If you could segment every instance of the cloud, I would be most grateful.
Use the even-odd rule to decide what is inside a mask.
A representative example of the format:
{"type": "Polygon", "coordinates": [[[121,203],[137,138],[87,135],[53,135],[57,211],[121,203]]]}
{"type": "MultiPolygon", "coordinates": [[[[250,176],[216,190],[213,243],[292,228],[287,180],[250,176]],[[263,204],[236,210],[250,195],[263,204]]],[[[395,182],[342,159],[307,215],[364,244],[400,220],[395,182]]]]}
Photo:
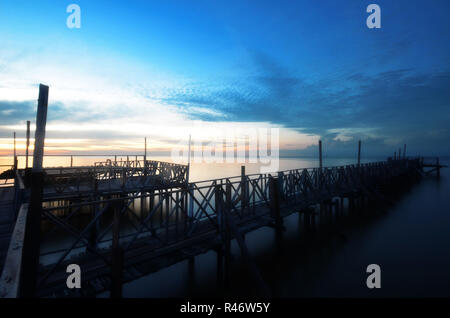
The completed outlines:
{"type": "Polygon", "coordinates": [[[126,67],[120,63],[111,63],[122,66],[115,71],[107,71],[108,63],[92,67],[92,57],[85,61],[79,57],[75,68],[60,57],[56,62],[45,58],[39,67],[35,67],[30,55],[22,54],[8,58],[3,56],[1,65],[7,72],[0,75],[0,94],[5,99],[0,101],[0,137],[9,137],[12,130],[23,129],[25,120],[34,120],[37,94],[37,81],[42,78],[51,83],[48,126],[48,135],[52,138],[83,138],[87,140],[105,140],[109,142],[120,139],[140,138],[146,135],[169,146],[171,142],[187,136],[193,124],[200,122],[205,129],[236,125],[254,125],[282,127],[290,133],[286,145],[307,148],[320,136],[328,143],[328,149],[338,152],[346,151],[353,152],[355,140],[363,139],[365,146],[380,152],[387,152],[405,142],[416,148],[418,152],[449,151],[448,147],[449,129],[450,73],[448,65],[440,71],[419,72],[409,68],[389,68],[383,71],[371,72],[355,71],[355,67],[334,72],[329,77],[310,73],[306,76],[292,66],[288,67],[269,55],[258,51],[249,51],[250,61],[245,70],[231,78],[197,79],[178,78],[171,80],[158,75],[154,81],[145,80],[153,73],[135,71],[135,77],[121,78],[119,74],[126,73],[126,67]],[[25,76],[11,76],[18,73],[25,76]],[[296,143],[295,137],[302,141],[296,143]]]}
{"type": "Polygon", "coordinates": [[[324,138],[331,135],[337,148],[354,139],[365,139],[378,149],[384,144],[384,152],[398,143],[408,142],[425,151],[450,151],[439,143],[450,138],[448,126],[450,115],[450,71],[445,69],[438,72],[421,73],[410,69],[394,69],[373,74],[366,74],[362,72],[342,73],[339,80],[318,79],[314,81],[298,76],[264,54],[254,53],[253,59],[258,71],[254,74],[230,85],[229,83],[191,86],[187,93],[179,92],[164,101],[183,107],[208,107],[221,116],[192,112],[191,117],[204,120],[221,121],[225,119],[232,121],[269,122],[309,134],[318,134],[324,138]]]}
{"type": "Polygon", "coordinates": [[[26,118],[31,118],[35,114],[33,102],[29,101],[25,101],[21,102],[0,100],[0,125],[9,124],[18,122],[22,121],[26,118]]]}

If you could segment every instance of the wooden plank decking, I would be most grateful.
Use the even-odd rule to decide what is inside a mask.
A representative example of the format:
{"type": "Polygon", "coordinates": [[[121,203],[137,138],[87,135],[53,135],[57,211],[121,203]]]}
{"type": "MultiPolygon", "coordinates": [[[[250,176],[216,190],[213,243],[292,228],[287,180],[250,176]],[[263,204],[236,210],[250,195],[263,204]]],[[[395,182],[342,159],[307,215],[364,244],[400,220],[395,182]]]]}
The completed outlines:
{"type": "Polygon", "coordinates": [[[12,231],[13,230],[15,214],[15,187],[0,187],[0,272],[1,272],[8,249],[12,231]]]}

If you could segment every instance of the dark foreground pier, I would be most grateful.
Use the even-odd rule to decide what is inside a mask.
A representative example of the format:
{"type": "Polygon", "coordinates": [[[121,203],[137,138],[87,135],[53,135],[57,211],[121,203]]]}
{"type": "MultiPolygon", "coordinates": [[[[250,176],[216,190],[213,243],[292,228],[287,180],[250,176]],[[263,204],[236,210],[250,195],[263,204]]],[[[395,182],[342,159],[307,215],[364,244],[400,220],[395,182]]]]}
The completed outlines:
{"type": "Polygon", "coordinates": [[[27,170],[16,170],[16,190],[8,192],[13,196],[8,209],[2,209],[2,214],[14,215],[15,220],[1,282],[3,297],[30,296],[25,291],[32,291],[34,296],[92,296],[110,289],[113,296],[121,296],[121,285],[178,262],[212,250],[217,251],[217,274],[222,286],[226,286],[230,279],[230,241],[236,239],[249,272],[264,295],[270,294],[250,256],[245,244],[245,233],[270,225],[280,236],[283,229],[283,218],[297,212],[307,226],[314,227],[318,217],[339,218],[344,212],[344,204],[351,213],[362,206],[385,201],[392,191],[413,183],[428,173],[437,171],[442,167],[419,158],[398,158],[381,162],[345,166],[281,171],[275,174],[260,174],[246,175],[244,166],[241,176],[191,183],[186,182],[187,166],[150,161],[137,161],[125,163],[107,162],[90,167],[75,167],[44,170],[44,181],[40,207],[36,210],[30,207],[32,181],[26,181],[27,170]],[[81,270],[82,289],[69,289],[65,283],[69,274],[65,271],[70,264],[78,264],[81,270]],[[29,230],[27,222],[31,213],[39,213],[38,234],[33,241],[26,241],[25,234],[29,230]],[[38,254],[39,264],[31,274],[37,285],[29,286],[29,276],[24,271],[23,259],[38,254]]]}

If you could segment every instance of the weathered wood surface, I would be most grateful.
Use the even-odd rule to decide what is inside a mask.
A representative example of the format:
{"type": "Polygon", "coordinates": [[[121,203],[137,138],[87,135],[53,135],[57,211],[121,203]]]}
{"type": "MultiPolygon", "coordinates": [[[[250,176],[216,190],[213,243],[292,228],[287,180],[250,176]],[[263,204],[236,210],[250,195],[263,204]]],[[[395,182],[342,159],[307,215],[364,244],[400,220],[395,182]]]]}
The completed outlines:
{"type": "Polygon", "coordinates": [[[2,269],[8,249],[12,231],[14,223],[15,213],[15,200],[14,202],[15,194],[15,187],[0,187],[0,273],[2,269]]]}
{"type": "Polygon", "coordinates": [[[28,204],[26,203],[21,205],[10,241],[8,250],[7,259],[4,267],[1,273],[0,280],[0,297],[5,298],[17,298],[19,295],[20,281],[21,277],[22,255],[26,225],[26,221],[28,210],[28,204]]]}

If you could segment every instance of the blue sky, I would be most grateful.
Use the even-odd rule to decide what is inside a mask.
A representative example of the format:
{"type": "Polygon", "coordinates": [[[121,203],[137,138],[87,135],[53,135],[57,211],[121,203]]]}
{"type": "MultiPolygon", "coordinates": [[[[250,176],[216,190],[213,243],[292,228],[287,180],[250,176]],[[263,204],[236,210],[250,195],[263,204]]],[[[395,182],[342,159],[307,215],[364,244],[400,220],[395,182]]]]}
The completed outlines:
{"type": "Polygon", "coordinates": [[[374,1],[351,0],[331,1],[213,1],[209,0],[145,1],[38,1],[0,1],[0,149],[7,150],[13,129],[24,135],[25,120],[34,120],[38,83],[50,85],[50,100],[47,147],[52,152],[77,152],[134,151],[139,148],[143,136],[148,136],[154,150],[164,150],[193,131],[201,132],[216,127],[277,127],[281,129],[280,145],[285,154],[314,154],[317,140],[321,137],[329,154],[353,154],[357,140],[362,138],[367,153],[378,155],[390,154],[407,142],[410,153],[449,155],[450,85],[450,42],[449,1],[374,1]],[[376,2],[381,8],[382,29],[367,29],[366,6],[376,2]],[[66,8],[72,2],[81,7],[81,29],[68,29],[66,8]]]}

